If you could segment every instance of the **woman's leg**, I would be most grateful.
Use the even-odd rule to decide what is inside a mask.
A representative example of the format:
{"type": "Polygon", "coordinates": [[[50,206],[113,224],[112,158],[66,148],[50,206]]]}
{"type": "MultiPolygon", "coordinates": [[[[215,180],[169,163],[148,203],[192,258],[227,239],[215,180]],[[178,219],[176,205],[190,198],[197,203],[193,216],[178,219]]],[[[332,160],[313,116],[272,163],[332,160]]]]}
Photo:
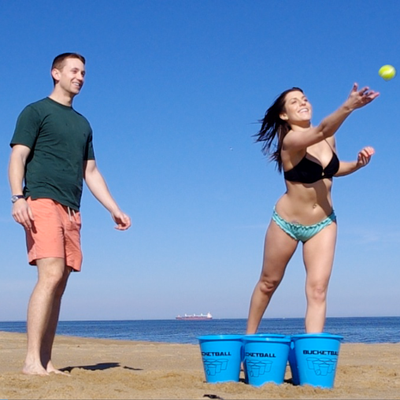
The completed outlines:
{"type": "Polygon", "coordinates": [[[303,250],[303,257],[307,275],[306,280],[306,288],[307,308],[305,320],[305,328],[307,333],[319,333],[323,331],[326,315],[326,301],[329,281],[331,274],[333,264],[336,241],[337,229],[337,224],[335,222],[326,227],[313,237],[304,243],[303,250]]]}
{"type": "Polygon", "coordinates": [[[297,247],[298,242],[281,229],[274,221],[271,221],[266,234],[264,252],[263,266],[260,278],[254,290],[251,300],[247,326],[247,334],[251,334],[256,332],[260,323],[262,317],[270,301],[273,294],[279,285],[284,275],[286,267],[297,247]]]}

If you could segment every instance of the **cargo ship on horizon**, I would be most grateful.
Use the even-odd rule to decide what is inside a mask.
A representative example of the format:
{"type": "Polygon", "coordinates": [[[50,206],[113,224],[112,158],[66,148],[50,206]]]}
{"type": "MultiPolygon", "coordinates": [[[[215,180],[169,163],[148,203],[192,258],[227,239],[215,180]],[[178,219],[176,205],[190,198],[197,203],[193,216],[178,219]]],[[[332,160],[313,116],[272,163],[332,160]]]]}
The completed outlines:
{"type": "Polygon", "coordinates": [[[202,314],[190,314],[192,315],[184,314],[183,316],[179,315],[176,318],[176,320],[189,320],[193,321],[194,320],[198,321],[207,320],[212,320],[212,316],[211,313],[204,314],[200,313],[202,314]]]}

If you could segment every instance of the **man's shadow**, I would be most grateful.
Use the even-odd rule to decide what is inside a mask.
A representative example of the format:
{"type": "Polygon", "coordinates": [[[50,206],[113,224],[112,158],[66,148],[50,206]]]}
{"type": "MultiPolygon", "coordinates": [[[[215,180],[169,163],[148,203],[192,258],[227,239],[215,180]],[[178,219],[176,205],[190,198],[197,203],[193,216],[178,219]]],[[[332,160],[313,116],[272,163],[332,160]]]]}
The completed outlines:
{"type": "Polygon", "coordinates": [[[108,362],[104,363],[99,363],[92,365],[69,366],[67,367],[61,368],[60,371],[65,372],[70,372],[74,369],[81,369],[95,371],[100,371],[109,369],[114,368],[121,368],[130,370],[135,371],[140,371],[143,369],[139,368],[135,368],[127,366],[121,366],[121,364],[117,362],[108,362]]]}

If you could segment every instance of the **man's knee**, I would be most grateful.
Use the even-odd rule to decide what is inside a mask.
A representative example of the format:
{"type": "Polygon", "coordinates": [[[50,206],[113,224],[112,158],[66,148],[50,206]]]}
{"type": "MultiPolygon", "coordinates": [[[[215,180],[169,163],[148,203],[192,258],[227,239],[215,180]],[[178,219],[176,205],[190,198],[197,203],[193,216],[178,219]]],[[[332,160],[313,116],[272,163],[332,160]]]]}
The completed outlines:
{"type": "Polygon", "coordinates": [[[68,270],[65,264],[64,259],[58,258],[49,258],[37,260],[37,264],[39,277],[39,281],[44,283],[49,286],[56,288],[66,280],[68,276],[68,270]]]}

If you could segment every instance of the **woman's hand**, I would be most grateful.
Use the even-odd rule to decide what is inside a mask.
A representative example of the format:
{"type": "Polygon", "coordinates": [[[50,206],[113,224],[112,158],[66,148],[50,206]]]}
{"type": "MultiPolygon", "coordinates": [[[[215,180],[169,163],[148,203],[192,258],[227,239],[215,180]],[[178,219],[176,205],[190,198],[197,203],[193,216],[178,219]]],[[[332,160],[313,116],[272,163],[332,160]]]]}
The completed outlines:
{"type": "Polygon", "coordinates": [[[367,165],[370,161],[372,156],[375,152],[374,148],[368,146],[364,148],[358,153],[357,162],[357,168],[361,168],[367,165]]]}
{"type": "Polygon", "coordinates": [[[344,104],[352,110],[356,109],[361,108],[373,101],[373,100],[379,96],[379,93],[369,89],[369,87],[365,87],[358,91],[358,84],[355,82],[348,98],[344,104]]]}

